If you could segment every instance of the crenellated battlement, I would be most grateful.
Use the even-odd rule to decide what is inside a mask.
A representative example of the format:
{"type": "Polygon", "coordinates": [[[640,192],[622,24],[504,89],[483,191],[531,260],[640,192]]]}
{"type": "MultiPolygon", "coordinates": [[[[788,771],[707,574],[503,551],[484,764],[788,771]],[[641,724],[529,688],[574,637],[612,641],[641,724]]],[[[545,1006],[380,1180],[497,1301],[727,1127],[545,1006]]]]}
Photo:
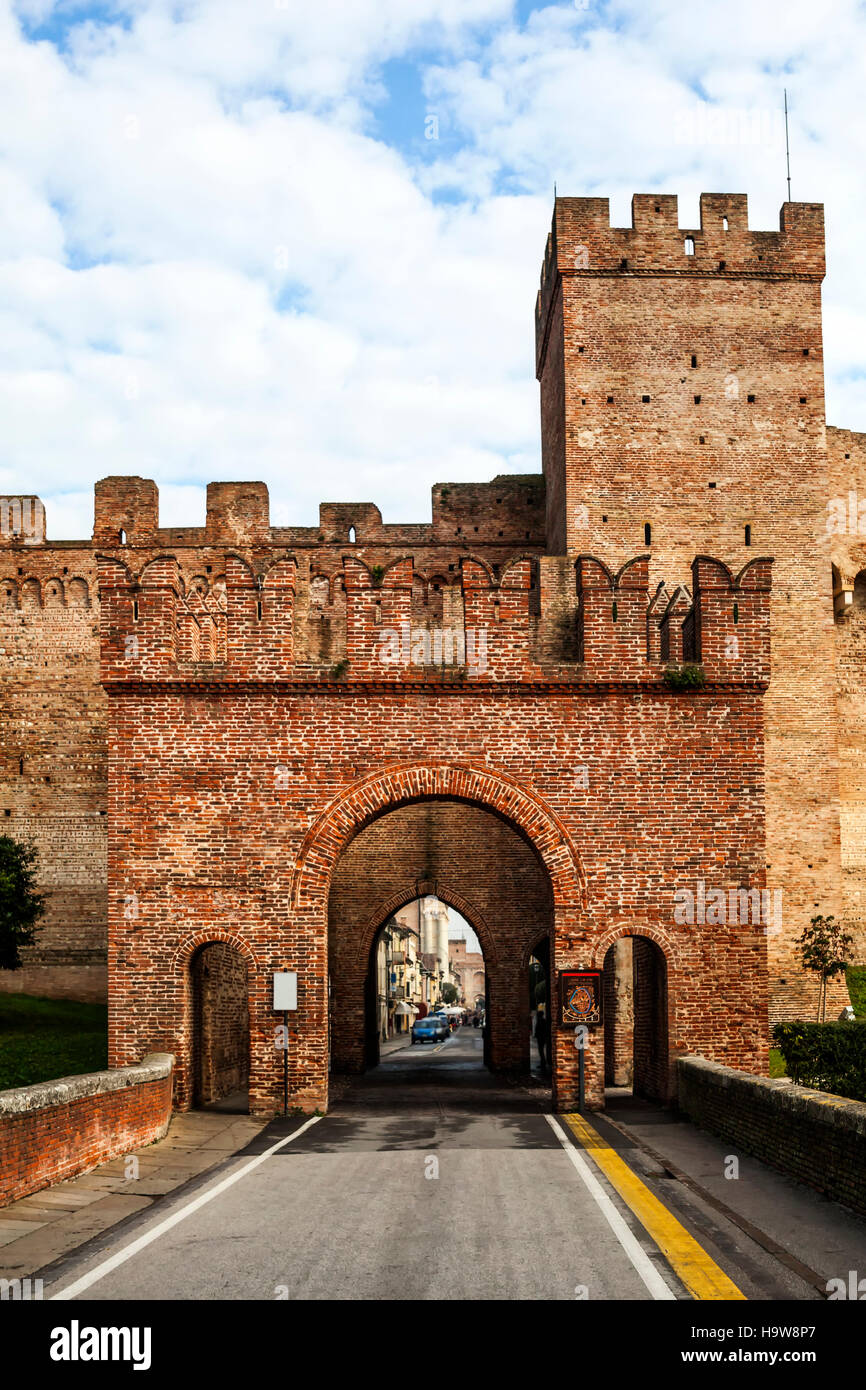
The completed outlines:
{"type": "Polygon", "coordinates": [[[286,552],[252,557],[229,551],[224,556],[224,571],[206,580],[185,578],[175,554],[155,555],[137,573],[118,554],[98,554],[103,682],[191,681],[195,683],[328,682],[444,683],[452,680],[492,682],[662,682],[670,662],[700,662],[709,682],[766,684],[770,673],[769,636],[770,560],[753,560],[736,575],[721,561],[699,556],[693,563],[693,598],[680,586],[668,599],[661,586],[649,595],[649,556],[634,557],[614,572],[600,558],[584,554],[562,565],[558,584],[541,573],[554,557],[516,556],[498,572],[480,556],[463,555],[459,569],[432,604],[418,586],[413,555],[405,554],[383,565],[345,554],[333,584],[286,552]],[[328,622],[328,642],[311,641],[311,630],[328,622]]]}
{"type": "MultiPolygon", "coordinates": [[[[539,475],[499,475],[487,483],[442,483],[433,485],[430,523],[383,523],[380,509],[371,502],[321,503],[318,526],[273,526],[270,521],[268,487],[263,482],[219,482],[207,484],[206,523],[201,527],[166,528],[159,525],[158,489],[153,481],[136,477],[108,477],[95,485],[94,544],[103,546],[130,545],[196,546],[238,544],[284,545],[301,548],[371,544],[385,545],[510,544],[520,541],[539,548],[545,545],[544,479],[539,475]]],[[[44,508],[40,534],[35,540],[44,540],[44,508]]]]}
{"type": "Polygon", "coordinates": [[[663,276],[823,280],[825,272],[824,218],[822,204],[786,202],[781,208],[779,231],[750,230],[746,194],[701,194],[699,228],[679,227],[677,195],[634,194],[631,227],[612,227],[608,198],[558,197],[555,202],[552,224],[546,247],[536,305],[536,353],[540,373],[551,310],[561,278],[612,276],[663,276]]]}

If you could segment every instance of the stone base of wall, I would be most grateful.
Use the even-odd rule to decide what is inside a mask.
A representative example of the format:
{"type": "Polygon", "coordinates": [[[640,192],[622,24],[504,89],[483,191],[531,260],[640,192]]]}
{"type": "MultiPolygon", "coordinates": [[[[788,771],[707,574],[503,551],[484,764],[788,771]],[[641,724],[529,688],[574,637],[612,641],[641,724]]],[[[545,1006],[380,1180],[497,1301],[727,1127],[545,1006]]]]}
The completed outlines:
{"type": "Polygon", "coordinates": [[[25,994],[36,997],[55,999],[67,999],[87,1003],[106,1003],[108,992],[107,964],[82,965],[36,964],[24,964],[21,969],[14,971],[0,971],[0,994],[8,993],[25,994]]]}
{"type": "Polygon", "coordinates": [[[866,1104],[778,1080],[769,1080],[693,1056],[677,1059],[679,1109],[697,1125],[720,1136],[786,1174],[860,1213],[866,1214],[866,1104]]]}
{"type": "Polygon", "coordinates": [[[173,1055],[153,1052],[139,1065],[70,1077],[0,1092],[0,1206],[158,1140],[166,1133],[171,1116],[173,1055]]]}

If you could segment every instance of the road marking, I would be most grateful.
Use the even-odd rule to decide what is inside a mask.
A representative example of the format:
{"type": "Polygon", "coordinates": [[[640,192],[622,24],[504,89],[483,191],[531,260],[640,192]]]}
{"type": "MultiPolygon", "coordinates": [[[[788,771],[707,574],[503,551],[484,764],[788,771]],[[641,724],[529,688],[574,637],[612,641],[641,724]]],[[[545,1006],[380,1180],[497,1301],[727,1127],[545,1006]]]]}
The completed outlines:
{"type": "Polygon", "coordinates": [[[665,1257],[678,1277],[696,1300],[706,1301],[742,1300],[746,1297],[668,1209],[649,1189],[584,1116],[569,1113],[563,1117],[578,1141],[636,1216],[665,1257]]]}
{"type": "Polygon", "coordinates": [[[279,1150],[295,1140],[319,1120],[322,1116],[317,1115],[312,1117],[291,1134],[279,1141],[212,1188],[201,1194],[179,1210],[70,1285],[51,1295],[51,1300],[68,1300],[74,1298],[145,1248],[162,1235],[223,1192],[279,1150]]]}
{"type": "Polygon", "coordinates": [[[676,1296],[649,1257],[581,1155],[570,1141],[553,1116],[548,1113],[545,1117],[559,1140],[562,1147],[654,1300],[675,1300],[676,1296]]]}

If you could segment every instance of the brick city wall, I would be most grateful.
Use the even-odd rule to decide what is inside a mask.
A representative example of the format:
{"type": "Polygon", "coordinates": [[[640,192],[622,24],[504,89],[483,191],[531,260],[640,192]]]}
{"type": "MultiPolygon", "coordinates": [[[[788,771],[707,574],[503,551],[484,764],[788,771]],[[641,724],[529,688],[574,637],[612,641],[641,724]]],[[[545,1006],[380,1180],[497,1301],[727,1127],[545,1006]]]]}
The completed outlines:
{"type": "Polygon", "coordinates": [[[836,692],[839,768],[843,909],[846,922],[855,937],[857,960],[866,962],[866,763],[862,754],[866,743],[866,435],[831,428],[827,430],[829,493],[826,524],[830,540],[835,614],[836,692]]]}
{"type": "Polygon", "coordinates": [[[866,1167],[863,1160],[866,1147],[866,1104],[794,1085],[784,1080],[771,1081],[762,1077],[750,1076],[700,1057],[680,1057],[678,1108],[695,1123],[803,1183],[861,1213],[866,1215],[866,1167]]]}
{"type": "Polygon", "coordinates": [[[99,613],[94,556],[84,545],[4,544],[0,540],[0,833],[34,843],[39,851],[39,886],[48,899],[37,943],[24,953],[24,968],[16,972],[0,971],[0,990],[93,1000],[106,997],[106,813],[105,696],[99,682],[99,613]]]}
{"type": "Polygon", "coordinates": [[[172,1056],[150,1055],[139,1065],[116,1071],[93,1073],[0,1092],[0,1206],[88,1170],[115,1157],[129,1153],[162,1137],[168,1129],[172,1105],[172,1056]]]}

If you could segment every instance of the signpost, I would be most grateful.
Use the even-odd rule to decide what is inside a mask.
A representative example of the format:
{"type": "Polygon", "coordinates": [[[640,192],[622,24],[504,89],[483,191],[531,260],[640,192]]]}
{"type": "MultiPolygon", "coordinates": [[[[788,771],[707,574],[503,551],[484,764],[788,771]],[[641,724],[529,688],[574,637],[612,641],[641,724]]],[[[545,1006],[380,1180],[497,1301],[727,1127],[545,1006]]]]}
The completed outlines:
{"type": "Polygon", "coordinates": [[[288,1012],[297,1010],[297,972],[285,971],[273,973],[273,1007],[275,1011],[283,1013],[283,1026],[284,1032],[283,1051],[284,1055],[283,1074],[284,1107],[282,1115],[287,1116],[288,1086],[288,1012]]]}
{"type": "Polygon", "coordinates": [[[583,1115],[585,1107],[585,1046],[589,1027],[601,1024],[603,1017],[602,973],[598,971],[560,971],[560,997],[561,1023],[573,1025],[575,1029],[575,1045],[578,1051],[578,1112],[583,1115]]]}

